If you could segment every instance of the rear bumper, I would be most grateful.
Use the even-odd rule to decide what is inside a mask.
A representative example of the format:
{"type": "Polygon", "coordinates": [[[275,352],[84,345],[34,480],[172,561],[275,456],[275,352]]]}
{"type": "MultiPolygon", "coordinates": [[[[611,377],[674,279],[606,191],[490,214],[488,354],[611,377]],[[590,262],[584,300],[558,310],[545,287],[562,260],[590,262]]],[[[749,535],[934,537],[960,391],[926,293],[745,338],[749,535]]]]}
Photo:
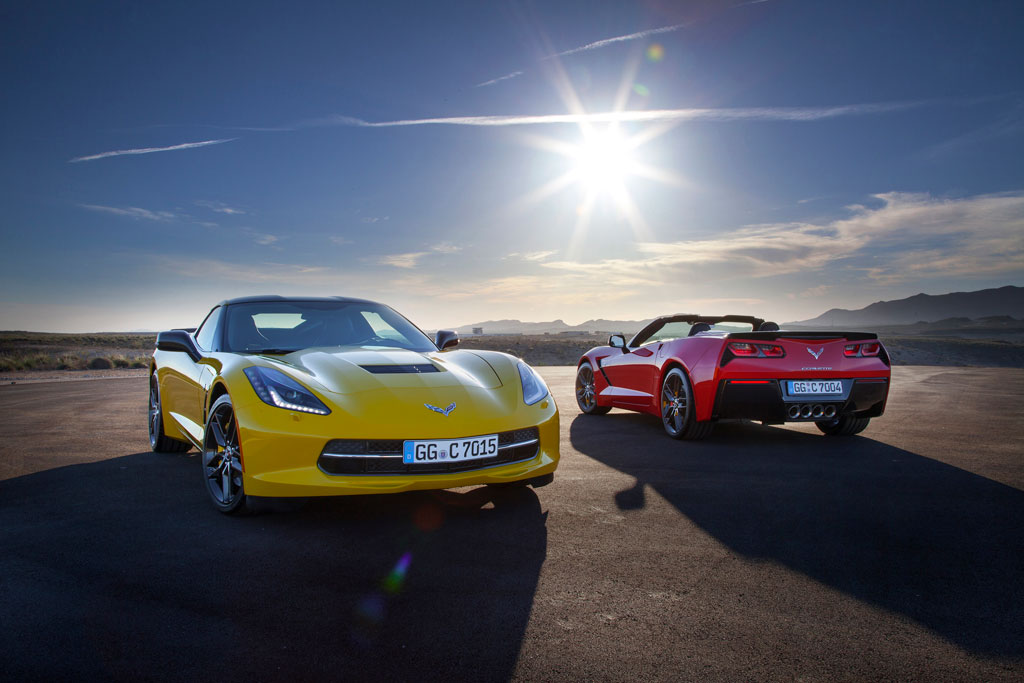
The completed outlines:
{"type": "Polygon", "coordinates": [[[785,380],[763,380],[725,379],[720,381],[711,419],[747,419],[772,423],[795,422],[810,422],[825,419],[825,415],[833,411],[835,415],[854,415],[858,417],[876,417],[883,414],[889,387],[889,378],[863,378],[859,379],[843,379],[844,393],[840,396],[829,396],[789,395],[782,384],[785,380]]]}

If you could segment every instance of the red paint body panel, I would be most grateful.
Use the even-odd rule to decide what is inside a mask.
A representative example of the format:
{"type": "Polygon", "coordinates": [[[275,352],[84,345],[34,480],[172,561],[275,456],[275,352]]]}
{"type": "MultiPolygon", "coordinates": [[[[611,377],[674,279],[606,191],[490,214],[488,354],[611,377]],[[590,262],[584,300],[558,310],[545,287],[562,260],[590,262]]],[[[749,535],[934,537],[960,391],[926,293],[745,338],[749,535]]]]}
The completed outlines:
{"type": "MultiPolygon", "coordinates": [[[[759,337],[757,333],[749,335],[714,331],[683,338],[652,342],[627,350],[607,346],[592,348],[579,361],[589,361],[595,370],[595,391],[598,405],[622,408],[661,416],[660,387],[666,373],[673,367],[680,367],[689,375],[696,407],[696,420],[703,421],[715,419],[714,411],[724,384],[731,380],[771,380],[773,386],[781,386],[785,380],[852,380],[872,378],[884,381],[887,389],[891,372],[884,346],[877,357],[845,357],[843,347],[856,341],[848,341],[844,333],[801,332],[778,332],[770,341],[759,337]],[[733,342],[783,346],[786,356],[779,358],[733,357],[726,349],[733,342]],[[729,357],[723,366],[723,357],[729,357]]],[[[884,396],[882,405],[874,408],[876,416],[884,409],[884,396]]],[[[793,396],[780,400],[796,401],[793,396]]]]}

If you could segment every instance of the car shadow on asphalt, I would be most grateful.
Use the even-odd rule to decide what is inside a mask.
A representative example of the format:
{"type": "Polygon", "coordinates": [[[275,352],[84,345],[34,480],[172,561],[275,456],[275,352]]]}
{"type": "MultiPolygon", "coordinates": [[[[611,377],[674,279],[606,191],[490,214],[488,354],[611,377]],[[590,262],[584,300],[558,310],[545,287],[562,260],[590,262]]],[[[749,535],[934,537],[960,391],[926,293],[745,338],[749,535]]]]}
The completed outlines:
{"type": "Polygon", "coordinates": [[[73,678],[81,679],[310,680],[506,680],[512,677],[547,550],[546,514],[532,488],[476,489],[317,499],[295,512],[230,518],[217,513],[206,499],[196,455],[146,453],[36,473],[0,482],[0,594],[6,625],[0,632],[0,661],[12,680],[73,678]]]}
{"type": "Polygon", "coordinates": [[[645,489],[649,486],[715,539],[748,559],[773,561],[860,600],[902,614],[970,652],[1006,657],[1024,657],[1024,600],[1020,581],[1024,573],[1024,494],[1017,489],[870,438],[870,429],[859,437],[837,438],[750,423],[721,424],[706,442],[678,442],[666,437],[656,417],[615,412],[601,417],[580,415],[570,423],[570,440],[575,450],[637,479],[635,486],[610,495],[621,510],[637,510],[645,507],[645,489]]]}

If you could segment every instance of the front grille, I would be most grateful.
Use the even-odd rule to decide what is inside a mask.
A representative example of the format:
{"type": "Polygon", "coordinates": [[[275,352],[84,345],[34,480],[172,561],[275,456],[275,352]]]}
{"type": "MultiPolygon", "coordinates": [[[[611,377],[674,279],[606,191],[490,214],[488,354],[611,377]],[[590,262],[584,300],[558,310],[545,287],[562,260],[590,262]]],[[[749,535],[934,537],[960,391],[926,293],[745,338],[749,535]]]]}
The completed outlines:
{"type": "Polygon", "coordinates": [[[356,439],[336,439],[327,443],[318,460],[318,465],[325,473],[334,475],[443,473],[467,471],[527,460],[536,456],[539,450],[539,429],[534,427],[498,433],[498,454],[494,457],[455,462],[441,462],[411,465],[403,464],[402,457],[404,441],[399,439],[374,440],[356,439]]]}

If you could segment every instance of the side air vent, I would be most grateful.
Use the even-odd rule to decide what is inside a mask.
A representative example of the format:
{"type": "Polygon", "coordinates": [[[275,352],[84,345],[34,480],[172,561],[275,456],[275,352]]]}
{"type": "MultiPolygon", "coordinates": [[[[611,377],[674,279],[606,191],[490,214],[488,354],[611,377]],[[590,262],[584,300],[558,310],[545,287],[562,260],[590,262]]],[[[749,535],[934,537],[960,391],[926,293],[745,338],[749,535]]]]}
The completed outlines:
{"type": "Polygon", "coordinates": [[[390,365],[360,365],[361,368],[373,374],[416,374],[440,372],[438,368],[432,364],[426,364],[390,365]]]}

